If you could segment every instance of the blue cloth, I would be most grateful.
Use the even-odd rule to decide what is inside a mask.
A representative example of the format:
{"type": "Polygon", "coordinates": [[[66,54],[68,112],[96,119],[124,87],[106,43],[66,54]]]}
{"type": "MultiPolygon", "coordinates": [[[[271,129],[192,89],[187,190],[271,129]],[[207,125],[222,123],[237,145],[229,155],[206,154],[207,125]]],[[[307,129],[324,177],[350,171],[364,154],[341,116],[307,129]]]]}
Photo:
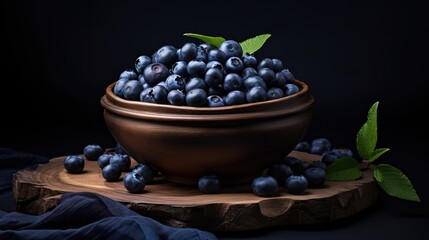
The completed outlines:
{"type": "MultiPolygon", "coordinates": [[[[147,217],[138,214],[119,203],[111,199],[96,193],[86,192],[78,192],[76,193],[64,193],[61,198],[57,206],[50,211],[38,216],[14,212],[8,212],[0,211],[0,239],[24,239],[28,240],[43,239],[47,240],[51,239],[55,240],[60,239],[64,240],[69,239],[89,240],[102,239],[111,240],[124,239],[130,240],[137,239],[166,239],[173,240],[178,239],[201,240],[214,240],[218,238],[210,232],[192,228],[175,228],[167,226],[147,217]]],[[[0,149],[0,164],[1,184],[0,189],[4,191],[11,188],[12,179],[3,178],[3,173],[7,173],[11,177],[10,173],[26,166],[35,166],[39,163],[47,162],[48,159],[39,156],[0,149]],[[4,161],[12,156],[7,163],[4,161]]]]}

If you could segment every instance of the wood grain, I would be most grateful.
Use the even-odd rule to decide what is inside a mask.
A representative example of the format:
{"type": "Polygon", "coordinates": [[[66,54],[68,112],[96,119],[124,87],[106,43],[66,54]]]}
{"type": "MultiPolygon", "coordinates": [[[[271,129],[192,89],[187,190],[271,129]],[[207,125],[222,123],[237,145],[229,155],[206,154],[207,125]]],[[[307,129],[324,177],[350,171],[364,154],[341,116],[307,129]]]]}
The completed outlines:
{"type": "MultiPolygon", "coordinates": [[[[81,174],[70,174],[66,172],[63,166],[64,157],[58,157],[50,160],[48,164],[40,165],[35,171],[24,170],[14,174],[13,185],[14,198],[17,204],[17,211],[32,214],[41,214],[55,207],[63,192],[96,192],[124,204],[131,209],[141,214],[155,219],[167,225],[178,227],[194,227],[214,231],[237,231],[259,229],[268,227],[309,224],[327,222],[347,217],[355,214],[375,203],[378,193],[377,185],[373,178],[371,169],[365,170],[361,179],[347,182],[337,182],[327,181],[325,187],[318,189],[309,189],[302,195],[291,195],[282,187],[276,196],[266,198],[257,196],[251,192],[250,184],[231,187],[223,187],[220,194],[201,194],[196,187],[183,186],[165,181],[161,178],[156,178],[152,184],[147,185],[144,192],[140,194],[132,194],[127,192],[123,185],[122,179],[117,182],[106,182],[102,176],[96,161],[86,161],[85,172],[81,174]]],[[[293,151],[290,155],[307,161],[319,160],[320,156],[293,151]]]]}

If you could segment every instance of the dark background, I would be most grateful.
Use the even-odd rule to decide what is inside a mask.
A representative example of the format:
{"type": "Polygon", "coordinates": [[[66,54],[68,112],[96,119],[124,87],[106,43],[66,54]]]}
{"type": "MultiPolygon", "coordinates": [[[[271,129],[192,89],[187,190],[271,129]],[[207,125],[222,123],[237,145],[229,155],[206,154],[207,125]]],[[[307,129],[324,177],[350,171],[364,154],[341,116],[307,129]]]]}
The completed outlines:
{"type": "Polygon", "coordinates": [[[178,47],[188,41],[201,42],[181,35],[187,32],[221,36],[239,41],[264,33],[273,34],[264,47],[254,55],[258,57],[280,58],[297,78],[309,84],[315,102],[313,120],[304,139],[309,140],[320,137],[328,137],[335,146],[355,149],[355,135],[364,122],[368,110],[374,102],[379,101],[379,137],[378,146],[392,149],[376,162],[391,164],[402,170],[410,179],[422,200],[420,204],[394,198],[381,193],[379,202],[367,211],[342,222],[308,228],[282,228],[248,233],[220,234],[221,238],[299,238],[314,237],[335,239],[388,236],[392,239],[401,239],[406,236],[413,238],[429,232],[428,210],[429,192],[426,184],[429,165],[426,155],[428,126],[427,74],[428,58],[428,17],[426,5],[416,1],[393,2],[389,1],[218,1],[205,2],[197,1],[19,1],[2,1],[2,75],[0,100],[1,118],[0,146],[51,157],[80,153],[87,144],[94,143],[111,148],[115,143],[104,123],[100,101],[107,85],[117,80],[120,73],[126,69],[133,68],[135,59],[142,54],[150,55],[166,43],[178,47]]]}

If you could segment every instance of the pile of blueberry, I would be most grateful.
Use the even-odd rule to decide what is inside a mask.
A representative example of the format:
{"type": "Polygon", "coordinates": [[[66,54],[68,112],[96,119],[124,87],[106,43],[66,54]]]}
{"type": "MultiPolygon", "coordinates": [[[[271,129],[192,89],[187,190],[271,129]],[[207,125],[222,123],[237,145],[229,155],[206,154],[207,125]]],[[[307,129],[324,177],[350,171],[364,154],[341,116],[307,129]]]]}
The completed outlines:
{"type": "Polygon", "coordinates": [[[125,99],[152,103],[190,106],[199,107],[217,107],[264,101],[291,95],[301,91],[295,83],[295,79],[293,75],[283,64],[281,60],[273,58],[264,58],[258,61],[254,55],[244,53],[239,43],[233,40],[226,40],[218,48],[205,43],[198,45],[189,41],[179,48],[169,45],[163,46],[150,56],[146,55],[139,56],[135,63],[135,69],[128,69],[122,72],[115,84],[113,91],[115,95],[125,99]]]}

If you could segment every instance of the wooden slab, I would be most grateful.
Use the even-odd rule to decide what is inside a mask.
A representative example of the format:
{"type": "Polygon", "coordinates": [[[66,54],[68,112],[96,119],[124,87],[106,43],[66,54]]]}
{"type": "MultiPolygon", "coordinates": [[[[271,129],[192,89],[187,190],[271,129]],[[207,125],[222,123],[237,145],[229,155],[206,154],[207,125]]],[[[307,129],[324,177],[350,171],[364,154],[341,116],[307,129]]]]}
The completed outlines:
{"type": "MultiPolygon", "coordinates": [[[[300,225],[327,222],[351,216],[375,203],[378,193],[377,185],[372,176],[374,172],[370,169],[363,171],[363,177],[359,180],[344,182],[335,182],[327,181],[326,187],[318,189],[309,189],[302,195],[291,195],[282,186],[278,195],[271,197],[259,197],[252,193],[250,185],[246,185],[222,188],[222,192],[218,194],[202,194],[196,188],[173,184],[162,180],[161,178],[155,179],[154,183],[146,186],[146,192],[139,194],[129,194],[124,187],[122,180],[117,182],[106,182],[102,176],[96,161],[86,161],[85,172],[81,174],[70,174],[66,172],[63,166],[64,157],[52,158],[49,163],[41,165],[34,171],[24,170],[14,174],[13,192],[17,205],[17,211],[32,214],[41,214],[56,206],[63,192],[96,192],[124,204],[134,211],[157,220],[168,225],[178,227],[193,227],[213,231],[233,231],[250,230],[276,226],[300,225]]],[[[308,161],[319,160],[320,156],[297,152],[293,152],[289,155],[308,161]]]]}

